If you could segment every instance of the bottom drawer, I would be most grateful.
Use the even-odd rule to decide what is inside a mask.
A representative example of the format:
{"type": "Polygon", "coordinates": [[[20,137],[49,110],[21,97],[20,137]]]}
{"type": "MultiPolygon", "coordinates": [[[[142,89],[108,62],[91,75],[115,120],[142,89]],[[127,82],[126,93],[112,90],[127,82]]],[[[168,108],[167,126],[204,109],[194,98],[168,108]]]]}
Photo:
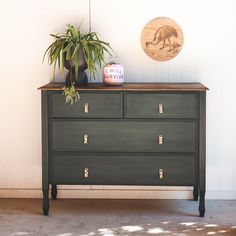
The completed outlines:
{"type": "Polygon", "coordinates": [[[51,170],[52,170],[50,183],[55,184],[74,184],[109,185],[170,185],[189,186],[194,185],[195,181],[197,164],[196,166],[196,156],[168,156],[146,155],[148,156],[140,155],[110,155],[106,154],[100,155],[66,155],[58,154],[52,156],[51,170]]]}

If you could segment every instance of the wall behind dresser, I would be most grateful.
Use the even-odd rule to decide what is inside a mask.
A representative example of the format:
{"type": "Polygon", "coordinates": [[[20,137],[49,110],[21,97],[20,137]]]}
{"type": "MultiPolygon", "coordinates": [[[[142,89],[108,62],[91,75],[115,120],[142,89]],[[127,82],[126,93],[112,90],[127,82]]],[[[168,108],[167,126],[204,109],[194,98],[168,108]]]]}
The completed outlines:
{"type": "MultiPolygon", "coordinates": [[[[0,104],[1,108],[0,137],[1,142],[0,155],[0,197],[41,197],[41,131],[40,108],[40,93],[36,88],[50,81],[53,70],[46,63],[42,64],[42,55],[51,41],[49,34],[63,31],[65,23],[82,24],[82,31],[88,30],[90,21],[92,30],[97,31],[105,41],[109,41],[118,56],[117,60],[125,66],[125,82],[201,82],[210,88],[207,97],[207,198],[236,199],[236,149],[235,140],[236,123],[235,94],[236,80],[236,26],[236,2],[232,0],[205,1],[201,0],[141,0],[137,1],[125,0],[48,0],[35,1],[25,0],[8,0],[1,4],[0,15],[1,41],[0,46],[0,73],[1,83],[0,104]],[[173,60],[166,62],[157,62],[147,57],[142,50],[140,42],[140,35],[145,24],[152,19],[160,16],[167,16],[177,21],[182,28],[184,35],[184,46],[180,54],[173,60]],[[89,17],[89,7],[92,11],[89,17]]],[[[191,197],[191,190],[187,188],[150,188],[134,187],[130,189],[124,188],[100,186],[67,187],[61,186],[64,190],[59,193],[61,197],[90,197],[187,198],[191,197]]],[[[57,81],[63,81],[61,74],[57,73],[57,81]]],[[[95,81],[101,81],[100,77],[95,81]]]]}

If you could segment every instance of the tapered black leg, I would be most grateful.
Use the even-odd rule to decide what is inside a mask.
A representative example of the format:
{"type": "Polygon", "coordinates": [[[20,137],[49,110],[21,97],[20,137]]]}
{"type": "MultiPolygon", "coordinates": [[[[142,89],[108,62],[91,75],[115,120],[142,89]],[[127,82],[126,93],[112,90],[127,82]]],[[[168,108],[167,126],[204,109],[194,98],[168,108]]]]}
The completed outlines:
{"type": "Polygon", "coordinates": [[[44,215],[48,215],[49,209],[49,190],[47,189],[43,189],[43,211],[44,215]]]}
{"type": "Polygon", "coordinates": [[[57,199],[57,185],[52,185],[51,192],[51,196],[53,200],[57,199]]]}
{"type": "Polygon", "coordinates": [[[200,191],[200,195],[199,208],[199,213],[200,217],[204,217],[205,213],[205,191],[200,191]]]}
{"type": "Polygon", "coordinates": [[[198,185],[195,185],[193,189],[193,195],[194,201],[198,201],[199,192],[198,185]]]}

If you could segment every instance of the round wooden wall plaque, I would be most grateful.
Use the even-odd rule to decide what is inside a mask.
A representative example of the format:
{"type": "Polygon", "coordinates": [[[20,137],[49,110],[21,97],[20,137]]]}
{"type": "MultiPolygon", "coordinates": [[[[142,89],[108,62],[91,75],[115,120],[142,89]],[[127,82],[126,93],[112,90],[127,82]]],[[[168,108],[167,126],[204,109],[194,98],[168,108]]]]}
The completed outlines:
{"type": "Polygon", "coordinates": [[[182,31],[178,24],[173,20],[169,18],[163,17],[159,17],[161,18],[156,18],[151,21],[147,23],[143,30],[141,37],[141,42],[144,52],[150,57],[155,60],[160,61],[164,61],[169,60],[173,58],[181,51],[183,44],[184,39],[182,31]]]}

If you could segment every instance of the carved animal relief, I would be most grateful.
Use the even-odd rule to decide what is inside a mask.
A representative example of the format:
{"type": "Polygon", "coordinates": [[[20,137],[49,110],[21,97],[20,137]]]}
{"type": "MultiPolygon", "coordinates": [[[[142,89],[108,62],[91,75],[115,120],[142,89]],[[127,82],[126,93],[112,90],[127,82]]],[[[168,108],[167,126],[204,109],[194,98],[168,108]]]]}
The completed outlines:
{"type": "Polygon", "coordinates": [[[148,23],[144,28],[141,37],[141,41],[144,52],[150,57],[155,60],[160,61],[164,61],[169,60],[175,57],[179,53],[182,48],[183,44],[183,34],[181,29],[176,22],[169,18],[157,18],[148,23]]]}

